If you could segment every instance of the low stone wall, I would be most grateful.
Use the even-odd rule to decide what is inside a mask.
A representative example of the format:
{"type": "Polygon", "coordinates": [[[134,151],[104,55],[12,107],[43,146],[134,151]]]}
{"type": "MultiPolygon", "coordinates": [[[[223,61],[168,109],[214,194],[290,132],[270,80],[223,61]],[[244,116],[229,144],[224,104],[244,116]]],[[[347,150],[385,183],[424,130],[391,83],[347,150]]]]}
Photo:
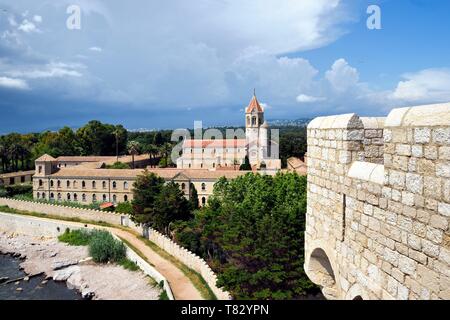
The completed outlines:
{"type": "Polygon", "coordinates": [[[168,238],[157,231],[149,228],[149,240],[153,242],[170,254],[178,259],[187,266],[193,270],[199,273],[206,282],[216,296],[220,300],[231,300],[231,296],[228,292],[224,291],[216,286],[217,278],[215,274],[205,261],[200,257],[196,255],[188,250],[180,246],[168,238]]]}
{"type": "Polygon", "coordinates": [[[89,209],[84,209],[65,206],[54,204],[41,203],[37,202],[4,198],[0,198],[0,206],[3,205],[20,210],[41,213],[58,216],[66,218],[76,218],[99,222],[104,222],[116,225],[121,225],[123,215],[115,213],[89,209]]]}
{"type": "MultiPolygon", "coordinates": [[[[94,221],[105,222],[115,225],[121,225],[129,227],[140,234],[146,234],[141,226],[137,226],[131,221],[127,215],[110,212],[105,212],[96,210],[84,209],[62,206],[54,204],[49,204],[5,198],[0,198],[0,205],[5,205],[11,208],[27,211],[49,214],[66,218],[77,218],[94,221]]],[[[231,300],[231,296],[228,292],[224,291],[216,286],[217,276],[203,259],[186,249],[180,246],[168,238],[157,231],[150,228],[148,231],[148,239],[167,252],[179,260],[184,264],[201,275],[216,296],[220,300],[231,300]]]]}
{"type": "MultiPolygon", "coordinates": [[[[15,233],[24,234],[35,237],[47,237],[56,238],[68,228],[72,230],[75,229],[92,229],[81,224],[54,220],[45,220],[29,216],[23,216],[14,214],[2,213],[0,211],[0,231],[14,232],[15,233]]],[[[127,256],[131,261],[135,262],[144,273],[154,279],[159,283],[163,280],[164,285],[163,287],[167,294],[170,300],[174,300],[174,298],[169,284],[166,278],[160,274],[157,270],[148,263],[129,247],[125,244],[127,251],[127,256]]],[[[121,242],[120,238],[113,236],[121,242]]]]}
{"type": "Polygon", "coordinates": [[[232,299],[229,293],[221,289],[216,286],[217,276],[203,259],[185,248],[180,246],[164,235],[150,227],[146,233],[141,226],[137,226],[132,223],[130,223],[129,227],[140,234],[146,235],[148,233],[148,239],[164,250],[168,253],[175,257],[180,261],[191,269],[199,273],[219,300],[230,300],[232,299]]]}

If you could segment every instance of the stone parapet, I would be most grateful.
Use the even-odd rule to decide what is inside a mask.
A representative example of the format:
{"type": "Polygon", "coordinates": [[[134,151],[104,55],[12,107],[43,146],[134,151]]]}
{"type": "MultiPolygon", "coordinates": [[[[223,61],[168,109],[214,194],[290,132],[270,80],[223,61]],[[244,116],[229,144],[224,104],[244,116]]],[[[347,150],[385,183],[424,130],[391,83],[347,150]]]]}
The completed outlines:
{"type": "Polygon", "coordinates": [[[443,104],[395,109],[385,118],[359,118],[356,114],[315,118],[308,127],[308,201],[305,238],[305,270],[312,280],[321,286],[326,297],[333,299],[450,299],[450,103],[443,104]]]}

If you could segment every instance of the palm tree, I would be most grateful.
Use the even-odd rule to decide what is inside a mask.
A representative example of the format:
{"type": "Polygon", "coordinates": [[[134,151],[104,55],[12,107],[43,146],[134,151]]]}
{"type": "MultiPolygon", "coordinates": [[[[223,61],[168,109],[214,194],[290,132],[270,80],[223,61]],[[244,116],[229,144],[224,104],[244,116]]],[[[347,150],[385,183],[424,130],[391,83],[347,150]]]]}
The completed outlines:
{"type": "Polygon", "coordinates": [[[7,144],[4,138],[2,137],[0,137],[0,157],[2,164],[2,172],[6,172],[7,171],[8,153],[8,149],[7,144]]]}
{"type": "Polygon", "coordinates": [[[135,155],[139,154],[141,147],[140,143],[137,141],[129,141],[127,145],[127,149],[129,154],[132,155],[132,166],[133,170],[135,168],[135,164],[134,157],[135,155]]]}
{"type": "Polygon", "coordinates": [[[113,133],[115,136],[116,155],[116,162],[119,162],[119,141],[120,131],[117,127],[113,132],[113,133]]]}
{"type": "Polygon", "coordinates": [[[165,163],[167,167],[169,164],[169,156],[171,152],[173,147],[171,143],[165,142],[160,148],[160,153],[164,156],[165,160],[165,163]]]}
{"type": "Polygon", "coordinates": [[[156,145],[152,144],[149,144],[146,149],[147,153],[149,153],[150,157],[152,161],[151,162],[153,167],[155,164],[155,159],[156,157],[159,153],[158,147],[156,145]]]}

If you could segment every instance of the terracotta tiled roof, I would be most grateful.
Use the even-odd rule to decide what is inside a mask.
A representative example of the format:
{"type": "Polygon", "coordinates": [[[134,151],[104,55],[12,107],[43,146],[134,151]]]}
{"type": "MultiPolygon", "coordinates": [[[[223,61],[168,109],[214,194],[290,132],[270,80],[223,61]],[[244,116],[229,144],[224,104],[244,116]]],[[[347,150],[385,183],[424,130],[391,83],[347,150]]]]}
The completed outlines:
{"type": "Polygon", "coordinates": [[[248,106],[246,110],[246,113],[251,113],[255,108],[257,112],[264,112],[263,108],[262,108],[257,99],[255,95],[254,95],[248,106]]]}
{"type": "Polygon", "coordinates": [[[37,159],[35,160],[38,161],[56,161],[56,159],[51,156],[47,154],[45,154],[43,155],[37,159]]]}
{"type": "Polygon", "coordinates": [[[6,178],[19,177],[29,175],[34,175],[35,173],[35,171],[33,170],[29,171],[25,171],[15,172],[10,173],[0,174],[0,178],[6,178]]]}
{"type": "Polygon", "coordinates": [[[292,167],[292,170],[302,175],[306,175],[307,173],[307,165],[301,159],[294,157],[292,157],[287,159],[288,165],[288,167],[292,167]]]}
{"type": "MultiPolygon", "coordinates": [[[[70,168],[62,168],[49,177],[57,179],[72,178],[105,178],[118,179],[135,178],[144,172],[144,169],[94,169],[75,167],[70,168]]],[[[231,179],[244,175],[248,172],[242,171],[212,171],[205,169],[190,169],[162,168],[148,168],[147,171],[152,172],[161,177],[168,180],[175,178],[177,175],[182,174],[188,178],[193,179],[217,179],[221,177],[225,177],[231,179]]]]}
{"type": "MultiPolygon", "coordinates": [[[[125,163],[127,164],[131,164],[133,159],[131,155],[127,155],[125,156],[120,156],[119,158],[119,162],[125,163]]],[[[143,154],[141,155],[135,155],[134,159],[135,161],[148,160],[150,159],[148,154],[143,154]]],[[[114,164],[117,160],[116,156],[105,161],[104,162],[105,164],[110,165],[114,164]]]]}
{"type": "Polygon", "coordinates": [[[189,139],[184,141],[183,146],[185,148],[220,148],[245,147],[246,145],[246,139],[226,139],[204,140],[199,140],[189,139]]]}
{"type": "Polygon", "coordinates": [[[183,169],[183,174],[192,179],[217,179],[222,177],[226,177],[228,179],[233,179],[246,174],[250,171],[223,171],[221,170],[213,171],[198,169],[185,169],[184,171],[183,169]]]}
{"type": "Polygon", "coordinates": [[[97,162],[111,160],[111,159],[115,159],[117,157],[109,156],[61,156],[56,159],[56,160],[60,162],[97,162]]]}

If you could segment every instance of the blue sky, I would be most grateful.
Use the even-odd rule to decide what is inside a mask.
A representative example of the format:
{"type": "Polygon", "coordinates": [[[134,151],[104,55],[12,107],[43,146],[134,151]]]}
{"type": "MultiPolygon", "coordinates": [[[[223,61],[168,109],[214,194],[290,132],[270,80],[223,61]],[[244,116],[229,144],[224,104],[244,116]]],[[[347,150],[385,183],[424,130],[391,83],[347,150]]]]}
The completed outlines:
{"type": "Polygon", "coordinates": [[[205,125],[243,124],[242,111],[256,87],[258,98],[266,107],[266,117],[270,119],[292,119],[321,115],[354,112],[364,115],[385,115],[394,107],[450,101],[450,21],[447,16],[450,11],[450,2],[441,0],[194,0],[149,1],[51,0],[43,1],[21,0],[0,0],[0,133],[14,131],[25,132],[69,125],[75,127],[93,119],[123,124],[129,129],[192,127],[194,120],[203,120],[205,125]],[[366,27],[367,7],[373,3],[381,8],[381,30],[370,30],[366,27]],[[66,27],[67,7],[73,4],[81,7],[81,30],[70,30],[66,27]]]}

